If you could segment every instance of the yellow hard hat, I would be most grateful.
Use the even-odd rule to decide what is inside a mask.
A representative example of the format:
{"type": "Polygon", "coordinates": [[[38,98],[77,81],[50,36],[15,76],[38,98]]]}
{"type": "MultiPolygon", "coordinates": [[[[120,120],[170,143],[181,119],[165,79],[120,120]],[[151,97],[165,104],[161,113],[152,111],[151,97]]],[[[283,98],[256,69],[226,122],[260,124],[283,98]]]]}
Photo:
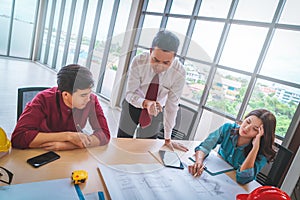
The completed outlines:
{"type": "Polygon", "coordinates": [[[9,151],[11,147],[11,143],[8,139],[6,134],[4,130],[0,127],[0,152],[5,152],[9,151]]]}

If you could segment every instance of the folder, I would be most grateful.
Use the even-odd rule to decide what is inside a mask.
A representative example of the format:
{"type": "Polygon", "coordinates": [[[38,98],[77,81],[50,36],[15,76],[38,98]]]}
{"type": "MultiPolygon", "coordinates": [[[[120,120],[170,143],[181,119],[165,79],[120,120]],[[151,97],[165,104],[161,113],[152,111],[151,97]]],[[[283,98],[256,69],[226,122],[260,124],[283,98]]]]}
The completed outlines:
{"type": "MultiPolygon", "coordinates": [[[[224,160],[219,156],[218,156],[217,152],[213,151],[211,151],[207,157],[206,157],[204,161],[205,165],[205,171],[207,171],[212,176],[227,172],[234,170],[233,166],[232,166],[224,160]]],[[[195,162],[195,158],[193,157],[189,157],[190,160],[194,162],[195,162]]]]}
{"type": "Polygon", "coordinates": [[[64,179],[59,179],[37,182],[33,182],[29,183],[19,184],[3,186],[0,187],[0,199],[8,199],[12,200],[27,199],[38,199],[49,200],[58,199],[71,200],[78,199],[78,196],[70,178],[66,178],[64,179]]]}

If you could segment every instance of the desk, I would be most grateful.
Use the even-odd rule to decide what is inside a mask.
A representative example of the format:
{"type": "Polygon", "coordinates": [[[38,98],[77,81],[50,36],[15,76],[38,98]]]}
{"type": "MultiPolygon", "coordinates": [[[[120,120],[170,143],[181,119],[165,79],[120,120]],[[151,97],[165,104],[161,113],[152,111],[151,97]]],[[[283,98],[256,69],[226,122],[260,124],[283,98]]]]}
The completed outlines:
{"type": "MultiPolygon", "coordinates": [[[[110,164],[116,164],[157,163],[157,160],[147,152],[149,151],[156,152],[161,148],[165,140],[145,139],[112,138],[112,139],[108,145],[86,149],[79,149],[67,151],[57,151],[61,158],[39,168],[34,168],[25,162],[27,159],[45,152],[43,149],[28,149],[26,150],[12,149],[9,155],[0,158],[0,166],[7,168],[14,174],[12,184],[16,184],[41,181],[65,178],[70,178],[72,171],[80,169],[88,171],[89,177],[86,183],[81,185],[80,186],[84,194],[100,191],[104,191],[107,200],[108,198],[108,192],[102,179],[97,166],[98,163],[110,164]]],[[[193,155],[194,153],[193,149],[199,144],[199,141],[179,141],[191,149],[187,153],[179,152],[178,153],[184,163],[188,163],[188,157],[193,155]]],[[[255,180],[250,183],[242,186],[246,191],[250,192],[260,185],[255,180]]],[[[231,171],[226,174],[235,180],[235,172],[231,171]]],[[[0,182],[0,186],[5,185],[0,182]]]]}

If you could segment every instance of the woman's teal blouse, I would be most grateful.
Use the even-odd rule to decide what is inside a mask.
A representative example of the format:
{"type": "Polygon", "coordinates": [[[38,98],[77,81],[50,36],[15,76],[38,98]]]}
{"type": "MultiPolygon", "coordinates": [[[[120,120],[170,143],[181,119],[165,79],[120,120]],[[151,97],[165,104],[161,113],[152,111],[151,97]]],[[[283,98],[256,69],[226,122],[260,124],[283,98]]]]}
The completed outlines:
{"type": "Polygon", "coordinates": [[[219,143],[220,145],[218,152],[222,157],[226,161],[232,165],[236,171],[236,178],[237,182],[241,184],[245,184],[255,179],[257,174],[267,162],[267,160],[265,156],[261,154],[258,155],[255,162],[254,167],[246,170],[240,171],[240,167],[245,159],[244,153],[244,149],[247,145],[237,147],[237,140],[239,136],[238,134],[236,135],[231,134],[231,130],[239,128],[239,125],[235,123],[231,124],[232,123],[226,123],[218,129],[210,134],[204,141],[200,143],[200,145],[195,148],[195,151],[202,150],[205,154],[206,157],[211,150],[215,148],[219,143]]]}

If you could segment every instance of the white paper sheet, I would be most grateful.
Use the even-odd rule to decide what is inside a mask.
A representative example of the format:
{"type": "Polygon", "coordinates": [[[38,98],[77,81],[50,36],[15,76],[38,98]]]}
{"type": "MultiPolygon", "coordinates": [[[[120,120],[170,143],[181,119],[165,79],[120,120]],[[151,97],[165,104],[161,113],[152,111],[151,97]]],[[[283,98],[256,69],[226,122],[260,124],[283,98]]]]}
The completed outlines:
{"type": "Polygon", "coordinates": [[[74,186],[71,182],[71,178],[60,179],[38,182],[34,182],[22,184],[9,185],[0,187],[0,200],[23,200],[27,199],[34,200],[58,200],[62,199],[67,200],[74,200],[79,199],[74,186]]]}
{"type": "Polygon", "coordinates": [[[236,199],[236,194],[243,193],[248,193],[228,176],[224,174],[221,174],[217,176],[212,176],[205,172],[201,176],[196,178],[189,174],[186,167],[184,170],[171,168],[162,167],[160,164],[144,164],[122,165],[110,165],[110,166],[99,164],[99,168],[103,177],[111,198],[120,200],[125,199],[141,199],[145,200],[160,199],[184,199],[219,200],[236,199]]]}

